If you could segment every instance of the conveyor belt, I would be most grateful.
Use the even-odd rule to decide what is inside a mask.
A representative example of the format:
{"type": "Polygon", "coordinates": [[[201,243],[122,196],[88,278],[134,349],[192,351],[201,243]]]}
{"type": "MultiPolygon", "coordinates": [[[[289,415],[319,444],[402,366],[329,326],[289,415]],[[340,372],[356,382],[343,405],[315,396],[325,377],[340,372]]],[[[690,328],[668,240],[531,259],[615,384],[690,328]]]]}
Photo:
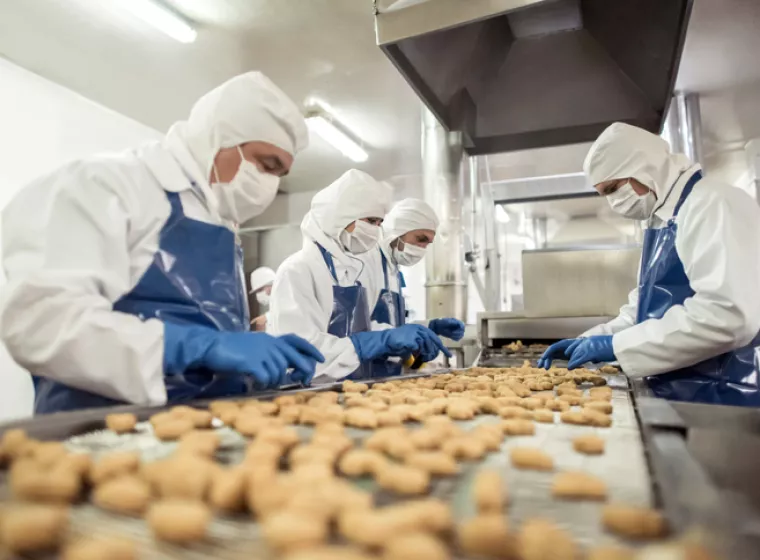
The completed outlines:
{"type": "MultiPolygon", "coordinates": [[[[611,500],[643,505],[652,503],[652,489],[640,433],[627,385],[623,384],[613,391],[613,427],[595,428],[562,424],[536,424],[536,435],[507,437],[499,451],[488,455],[483,462],[462,464],[462,473],[454,479],[435,479],[430,494],[451,502],[456,519],[463,520],[474,513],[471,495],[471,483],[477,470],[484,467],[495,467],[505,474],[511,499],[509,514],[514,528],[527,518],[538,516],[552,519],[572,533],[578,542],[585,545],[613,542],[614,538],[604,533],[600,524],[601,503],[558,501],[551,497],[550,489],[553,473],[517,470],[510,466],[507,451],[510,447],[522,445],[540,447],[554,458],[556,470],[583,470],[597,475],[607,483],[611,500]],[[596,432],[606,440],[608,450],[601,456],[580,455],[572,449],[571,441],[574,436],[596,432]]],[[[72,531],[74,535],[91,535],[94,530],[101,534],[126,534],[140,544],[142,559],[180,558],[197,559],[213,557],[221,559],[270,558],[259,537],[257,526],[249,516],[216,517],[210,528],[208,542],[188,548],[155,543],[144,521],[108,513],[89,504],[84,504],[72,508],[72,531]]],[[[149,423],[142,422],[136,434],[118,435],[106,430],[99,430],[67,438],[67,446],[73,451],[86,451],[96,456],[117,450],[138,450],[145,461],[158,460],[170,454],[177,444],[161,442],[154,438],[149,423]]],[[[248,440],[227,427],[218,427],[222,440],[222,449],[218,455],[221,462],[239,463],[248,440]]],[[[399,500],[396,495],[377,489],[371,479],[360,479],[356,483],[374,493],[376,504],[384,505],[399,500]]],[[[497,423],[501,419],[492,415],[482,415],[471,421],[459,423],[464,429],[482,423],[497,423]]],[[[357,443],[373,432],[347,428],[347,432],[357,443]]],[[[311,427],[296,426],[303,441],[310,437],[311,427]]],[[[0,494],[5,499],[8,490],[3,483],[0,494]]],[[[413,429],[419,424],[409,423],[406,427],[413,429]]],[[[555,422],[559,422],[559,413],[555,413],[555,422]]]]}

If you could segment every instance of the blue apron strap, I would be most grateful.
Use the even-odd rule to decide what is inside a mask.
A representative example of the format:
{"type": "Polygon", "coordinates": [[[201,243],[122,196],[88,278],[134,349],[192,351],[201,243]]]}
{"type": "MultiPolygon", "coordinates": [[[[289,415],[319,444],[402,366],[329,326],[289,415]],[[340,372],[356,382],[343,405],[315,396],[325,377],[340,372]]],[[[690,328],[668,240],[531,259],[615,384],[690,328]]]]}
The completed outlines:
{"type": "Polygon", "coordinates": [[[684,187],[680,197],[674,209],[673,218],[677,216],[680,209],[686,199],[692,191],[696,183],[703,178],[701,171],[696,171],[689,180],[684,187]]]}
{"type": "Polygon", "coordinates": [[[183,206],[181,202],[179,193],[175,192],[165,191],[166,196],[171,206],[171,216],[184,216],[183,206]]]}
{"type": "Polygon", "coordinates": [[[388,276],[387,269],[387,260],[385,255],[382,249],[377,249],[380,251],[381,255],[381,260],[384,277],[385,289],[389,290],[388,276]]]}
{"type": "Polygon", "coordinates": [[[398,275],[399,281],[400,291],[401,293],[401,289],[406,287],[406,285],[405,278],[403,274],[399,269],[398,275]]]}
{"type": "Polygon", "coordinates": [[[332,256],[327,250],[318,243],[315,242],[316,246],[318,247],[327,266],[333,278],[336,283],[338,282],[337,276],[332,256]]]}

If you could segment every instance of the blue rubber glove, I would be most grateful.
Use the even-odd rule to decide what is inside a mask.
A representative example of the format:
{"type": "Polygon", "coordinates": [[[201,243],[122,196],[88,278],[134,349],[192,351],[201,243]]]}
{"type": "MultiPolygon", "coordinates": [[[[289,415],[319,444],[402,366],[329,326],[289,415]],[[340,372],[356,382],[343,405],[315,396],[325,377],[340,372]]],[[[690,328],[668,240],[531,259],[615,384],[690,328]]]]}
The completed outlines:
{"type": "Polygon", "coordinates": [[[544,368],[548,370],[551,367],[552,361],[556,359],[566,358],[570,355],[566,352],[570,346],[580,339],[564,339],[552,345],[546,350],[536,364],[540,368],[544,368]]]}
{"type": "Polygon", "coordinates": [[[306,385],[310,383],[315,371],[316,362],[324,362],[324,358],[318,350],[304,339],[294,335],[275,337],[264,333],[242,332],[220,332],[206,327],[178,325],[164,322],[164,373],[177,375],[191,369],[204,368],[215,372],[231,374],[246,374],[254,377],[257,389],[277,388],[282,383],[287,370],[292,367],[292,378],[306,385]]]}
{"type": "Polygon", "coordinates": [[[441,351],[449,358],[452,357],[451,353],[445,346],[436,333],[429,328],[422,327],[421,334],[423,340],[418,354],[424,363],[430,362],[436,358],[441,351]]]}
{"type": "Polygon", "coordinates": [[[611,334],[610,335],[594,336],[579,339],[568,348],[566,353],[569,357],[568,369],[572,370],[588,362],[598,363],[616,361],[616,358],[614,353],[611,334]]]}
{"type": "Polygon", "coordinates": [[[434,352],[433,359],[441,351],[450,356],[450,354],[438,337],[426,327],[419,325],[406,325],[396,328],[380,331],[373,331],[357,333],[349,335],[361,362],[377,359],[382,359],[392,356],[405,357],[414,354],[428,356],[434,352]]]}
{"type": "Polygon", "coordinates": [[[458,341],[463,338],[465,331],[465,326],[463,322],[453,318],[442,318],[440,319],[434,319],[429,322],[428,326],[435,334],[449,338],[453,340],[458,341]]]}

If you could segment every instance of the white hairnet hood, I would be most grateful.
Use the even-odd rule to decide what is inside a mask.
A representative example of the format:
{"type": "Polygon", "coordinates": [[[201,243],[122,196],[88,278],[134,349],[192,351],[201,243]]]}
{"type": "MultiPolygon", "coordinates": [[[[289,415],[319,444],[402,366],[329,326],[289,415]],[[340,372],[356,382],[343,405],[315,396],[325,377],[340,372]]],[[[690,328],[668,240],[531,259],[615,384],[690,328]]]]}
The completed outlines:
{"type": "Polygon", "coordinates": [[[634,178],[655,192],[661,201],[681,174],[694,164],[684,154],[672,154],[667,142],[658,136],[637,127],[622,123],[614,123],[607,128],[593,144],[584,162],[584,172],[592,185],[611,180],[627,178],[634,178]]]}
{"type": "Polygon", "coordinates": [[[220,149],[232,147],[253,141],[268,142],[293,155],[304,149],[308,144],[308,131],[303,116],[294,102],[268,78],[260,72],[250,72],[234,77],[200,98],[193,107],[187,120],[175,123],[167,134],[166,142],[167,146],[200,186],[207,186],[214,159],[220,149]]]}
{"type": "Polygon", "coordinates": [[[383,225],[383,240],[389,243],[399,237],[411,231],[422,229],[436,231],[439,224],[438,219],[432,207],[420,199],[408,198],[397,203],[386,216],[383,225]]]}
{"type": "Polygon", "coordinates": [[[386,184],[378,181],[366,173],[352,168],[327,187],[318,192],[312,199],[311,208],[304,218],[301,225],[302,232],[309,240],[318,242],[336,257],[344,253],[338,241],[339,234],[348,225],[357,219],[374,217],[384,218],[390,206],[391,196],[391,188],[386,184]]]}
{"type": "Polygon", "coordinates": [[[252,272],[250,276],[250,294],[268,285],[273,284],[276,274],[273,269],[266,267],[259,267],[252,272]]]}

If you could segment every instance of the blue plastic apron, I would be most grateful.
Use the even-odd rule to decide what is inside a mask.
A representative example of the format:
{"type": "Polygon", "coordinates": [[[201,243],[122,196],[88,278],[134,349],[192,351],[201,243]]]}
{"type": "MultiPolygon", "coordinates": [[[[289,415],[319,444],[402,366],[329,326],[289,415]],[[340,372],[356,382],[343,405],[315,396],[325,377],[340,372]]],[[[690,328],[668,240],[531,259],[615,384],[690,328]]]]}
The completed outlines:
{"type": "MultiPolygon", "coordinates": [[[[242,251],[232,231],[225,227],[206,223],[185,216],[179,194],[166,191],[171,207],[170,215],[159,235],[159,249],[153,257],[153,261],[134,288],[113,304],[113,311],[137,315],[142,320],[153,318],[177,324],[206,326],[221,331],[239,332],[249,330],[249,312],[245,294],[242,258],[242,251]]],[[[169,403],[199,398],[211,398],[253,391],[253,379],[244,375],[217,374],[207,370],[193,370],[181,375],[166,375],[165,381],[169,403]]],[[[39,414],[125,404],[120,402],[35,375],[35,413],[39,414]]],[[[109,368],[108,363],[103,363],[102,368],[109,368]]]]}
{"type": "MultiPolygon", "coordinates": [[[[395,328],[404,325],[406,317],[405,304],[401,291],[404,286],[404,278],[399,270],[398,275],[399,293],[389,289],[387,259],[383,251],[379,249],[381,256],[381,260],[384,278],[384,288],[380,292],[370,320],[380,323],[388,324],[395,328]]],[[[388,377],[398,375],[402,372],[403,365],[400,361],[380,360],[373,360],[373,374],[378,377],[388,377]]]]}
{"type": "MultiPolygon", "coordinates": [[[[706,360],[697,364],[671,372],[646,378],[649,386],[658,397],[681,401],[744,406],[760,406],[760,391],[758,385],[758,358],[760,354],[760,336],[756,336],[754,340],[746,346],[706,360]]],[[[698,170],[687,182],[677,203],[672,217],[663,229],[648,229],[645,233],[639,283],[637,323],[652,319],[660,319],[673,305],[681,305],[696,293],[691,288],[682,263],[676,251],[677,217],[680,208],[702,176],[698,170]]],[[[709,223],[700,227],[710,227],[709,223]]]]}
{"type": "MultiPolygon", "coordinates": [[[[357,280],[353,286],[340,286],[338,280],[332,256],[324,247],[316,243],[329,270],[333,279],[333,310],[329,320],[327,332],[332,335],[344,339],[354,333],[370,331],[371,325],[366,290],[357,280]]],[[[346,379],[367,379],[372,377],[373,368],[371,363],[364,362],[346,379]]]]}

